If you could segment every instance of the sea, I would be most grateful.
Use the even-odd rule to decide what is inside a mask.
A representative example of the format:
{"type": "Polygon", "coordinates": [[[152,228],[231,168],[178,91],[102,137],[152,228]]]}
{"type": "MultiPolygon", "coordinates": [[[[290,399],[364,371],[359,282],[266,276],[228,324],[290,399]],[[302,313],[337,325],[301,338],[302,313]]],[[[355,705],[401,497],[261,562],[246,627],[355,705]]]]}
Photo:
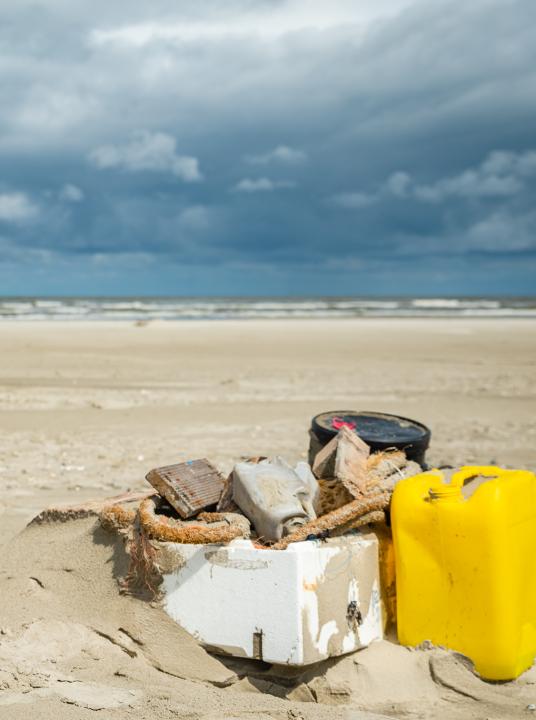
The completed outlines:
{"type": "Polygon", "coordinates": [[[107,320],[146,321],[272,319],[298,318],[417,317],[477,317],[500,318],[536,318],[536,297],[390,297],[380,298],[350,297],[291,297],[287,298],[245,297],[37,297],[2,297],[0,301],[0,320],[9,321],[19,320],[36,321],[84,321],[107,320]]]}

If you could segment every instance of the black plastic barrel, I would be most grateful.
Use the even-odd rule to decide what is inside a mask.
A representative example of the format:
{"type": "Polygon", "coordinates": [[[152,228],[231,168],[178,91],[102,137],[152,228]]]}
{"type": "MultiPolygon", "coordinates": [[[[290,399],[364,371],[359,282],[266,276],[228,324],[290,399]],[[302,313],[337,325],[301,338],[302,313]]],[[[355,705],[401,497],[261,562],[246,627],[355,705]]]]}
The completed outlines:
{"type": "Polygon", "coordinates": [[[392,448],[403,450],[406,454],[407,458],[425,466],[425,453],[430,443],[431,433],[430,429],[420,422],[401,416],[377,412],[340,410],[321,413],[312,419],[310,435],[311,441],[309,452],[309,460],[311,464],[317,452],[333,438],[344,425],[358,434],[370,446],[372,453],[392,448]]]}

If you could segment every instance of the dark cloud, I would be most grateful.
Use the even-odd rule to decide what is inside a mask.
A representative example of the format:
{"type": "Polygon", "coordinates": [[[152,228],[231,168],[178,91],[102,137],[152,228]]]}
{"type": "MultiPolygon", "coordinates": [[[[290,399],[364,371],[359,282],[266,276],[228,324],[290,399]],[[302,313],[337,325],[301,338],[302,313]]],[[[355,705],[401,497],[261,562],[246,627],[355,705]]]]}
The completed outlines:
{"type": "Polygon", "coordinates": [[[20,0],[0,9],[0,73],[3,89],[3,111],[0,117],[0,280],[6,292],[133,292],[310,293],[533,292],[536,266],[536,132],[533,119],[536,111],[536,4],[529,0],[476,0],[465,4],[452,0],[386,0],[370,2],[304,0],[153,2],[128,8],[98,0],[89,5],[81,0],[20,0]]]}

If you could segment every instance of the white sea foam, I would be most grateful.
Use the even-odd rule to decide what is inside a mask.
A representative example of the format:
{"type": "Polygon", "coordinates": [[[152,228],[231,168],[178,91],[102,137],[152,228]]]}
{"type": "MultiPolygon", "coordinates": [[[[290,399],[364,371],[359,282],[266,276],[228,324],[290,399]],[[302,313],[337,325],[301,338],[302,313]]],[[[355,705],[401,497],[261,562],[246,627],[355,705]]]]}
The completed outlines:
{"type": "Polygon", "coordinates": [[[411,301],[412,307],[435,309],[493,309],[501,307],[501,300],[482,299],[470,299],[444,298],[416,298],[411,301]]]}
{"type": "Polygon", "coordinates": [[[135,298],[119,297],[110,298],[0,298],[0,319],[7,320],[150,320],[243,319],[387,317],[536,317],[536,298],[309,298],[135,298]]]}

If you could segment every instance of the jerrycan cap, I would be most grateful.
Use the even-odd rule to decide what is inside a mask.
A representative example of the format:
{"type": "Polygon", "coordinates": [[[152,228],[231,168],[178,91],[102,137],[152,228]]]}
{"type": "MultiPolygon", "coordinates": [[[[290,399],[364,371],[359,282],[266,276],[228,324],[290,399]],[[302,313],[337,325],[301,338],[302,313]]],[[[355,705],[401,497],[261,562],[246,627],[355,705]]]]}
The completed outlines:
{"type": "Polygon", "coordinates": [[[456,485],[446,484],[441,487],[437,487],[429,488],[428,495],[428,499],[431,501],[436,501],[457,500],[463,498],[463,494],[461,488],[456,485]]]}

